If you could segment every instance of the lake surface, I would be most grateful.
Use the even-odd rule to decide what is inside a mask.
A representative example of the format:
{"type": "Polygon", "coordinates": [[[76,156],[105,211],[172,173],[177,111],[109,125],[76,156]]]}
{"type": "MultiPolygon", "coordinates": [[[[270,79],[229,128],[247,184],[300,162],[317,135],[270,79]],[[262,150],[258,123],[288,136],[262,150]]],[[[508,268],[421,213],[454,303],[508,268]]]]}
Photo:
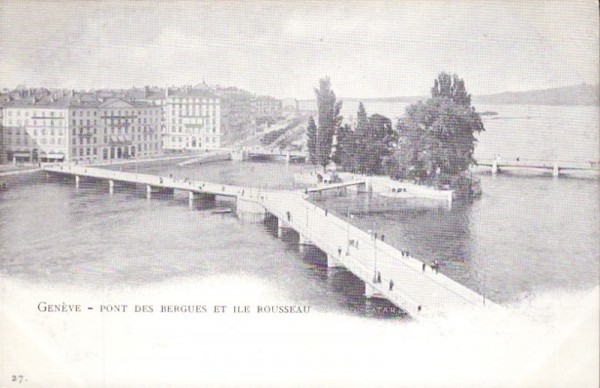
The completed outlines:
{"type": "MultiPolygon", "coordinates": [[[[213,207],[234,207],[232,202],[199,203],[190,211],[185,195],[147,201],[143,188],[127,190],[118,186],[113,196],[108,195],[108,184],[84,182],[78,191],[73,180],[46,179],[42,174],[8,178],[10,190],[0,193],[0,328],[9,335],[0,336],[6,370],[17,370],[39,385],[77,386],[186,386],[191,382],[244,386],[248,379],[277,387],[288,380],[307,387],[327,380],[331,385],[372,385],[374,379],[417,386],[487,386],[492,379],[497,386],[597,386],[598,302],[598,181],[586,179],[481,175],[484,196],[470,204],[448,208],[427,202],[399,201],[381,214],[368,207],[382,200],[362,195],[322,199],[318,204],[344,216],[351,207],[353,224],[385,234],[385,240],[423,260],[438,259],[444,263],[441,272],[500,303],[503,309],[481,309],[417,322],[391,312],[389,303],[364,299],[362,283],[344,269],[323,269],[324,260],[313,250],[301,252],[293,239],[277,239],[274,225],[244,222],[231,214],[212,214],[213,207]],[[213,305],[310,305],[310,315],[152,313],[102,314],[48,314],[37,311],[39,302],[91,305],[112,304],[168,306],[213,305]]],[[[291,175],[312,167],[279,164],[226,162],[205,165],[138,167],[139,171],[271,188],[292,188],[291,175]]]]}
{"type": "MultiPolygon", "coordinates": [[[[523,160],[530,159],[534,160],[576,162],[599,161],[599,109],[594,106],[553,106],[531,105],[485,105],[473,104],[478,112],[497,112],[496,116],[483,116],[485,131],[480,134],[475,154],[476,159],[492,159],[497,156],[507,160],[519,158],[523,160]]],[[[408,103],[391,103],[385,102],[371,103],[367,102],[364,107],[369,115],[379,113],[395,121],[404,115],[408,103]]],[[[346,118],[356,117],[359,102],[343,102],[341,114],[346,118]]],[[[306,103],[306,109],[317,109],[306,103]]]]}
{"type": "MultiPolygon", "coordinates": [[[[143,189],[117,189],[115,196],[108,196],[106,183],[89,183],[76,190],[72,181],[33,179],[1,194],[0,211],[0,271],[6,274],[42,282],[64,282],[91,285],[172,281],[182,278],[199,278],[219,274],[246,274],[274,284],[282,294],[290,294],[299,302],[308,302],[323,309],[355,313],[358,305],[359,315],[365,311],[362,284],[345,270],[322,269],[322,258],[315,252],[300,252],[294,241],[277,240],[274,225],[245,223],[231,214],[219,215],[211,213],[212,207],[234,207],[234,203],[223,200],[213,204],[200,202],[193,211],[188,210],[185,193],[167,199],[146,202],[143,189]]],[[[351,222],[365,230],[372,230],[385,235],[386,241],[400,249],[408,249],[413,256],[424,261],[438,260],[443,263],[442,271],[466,286],[499,302],[517,300],[527,294],[554,289],[588,289],[598,283],[598,185],[596,180],[585,179],[481,175],[484,195],[472,203],[449,208],[407,200],[375,199],[363,194],[326,198],[316,203],[345,217],[351,208],[351,222]],[[369,203],[383,204],[387,202],[393,210],[378,213],[369,203]]],[[[188,166],[165,165],[138,169],[162,175],[267,188],[292,189],[292,174],[312,167],[289,164],[223,162],[188,166]]]]}

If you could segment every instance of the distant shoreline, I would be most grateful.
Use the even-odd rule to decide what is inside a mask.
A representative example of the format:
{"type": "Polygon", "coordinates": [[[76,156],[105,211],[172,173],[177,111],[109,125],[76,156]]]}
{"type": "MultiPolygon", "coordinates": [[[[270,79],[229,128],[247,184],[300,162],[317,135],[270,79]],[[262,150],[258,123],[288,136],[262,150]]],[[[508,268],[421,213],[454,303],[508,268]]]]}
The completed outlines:
{"type": "MultiPolygon", "coordinates": [[[[480,105],[530,105],[553,106],[598,106],[599,102],[599,85],[580,84],[571,86],[538,90],[533,90],[521,92],[508,92],[486,95],[472,96],[473,104],[480,105]]],[[[415,103],[419,101],[425,101],[429,96],[400,96],[396,97],[382,97],[360,98],[352,97],[340,98],[341,101],[353,102],[376,103],[415,103]]],[[[316,99],[297,100],[306,104],[311,103],[316,104],[316,99]]]]}

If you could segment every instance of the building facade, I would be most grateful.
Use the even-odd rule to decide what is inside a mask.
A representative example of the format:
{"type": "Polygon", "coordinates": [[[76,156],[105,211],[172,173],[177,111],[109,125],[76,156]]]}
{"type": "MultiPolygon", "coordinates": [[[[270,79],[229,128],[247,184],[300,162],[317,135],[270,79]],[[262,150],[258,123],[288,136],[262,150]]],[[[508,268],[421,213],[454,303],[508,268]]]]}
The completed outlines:
{"type": "Polygon", "coordinates": [[[5,158],[6,158],[3,141],[4,134],[3,127],[3,110],[4,112],[3,106],[0,106],[0,164],[5,163],[5,158]]]}
{"type": "Polygon", "coordinates": [[[83,101],[75,99],[68,99],[37,101],[33,99],[12,101],[4,105],[2,118],[4,141],[4,155],[7,161],[26,162],[75,161],[88,163],[160,154],[162,150],[162,142],[160,134],[161,108],[146,104],[116,99],[83,101]]]}
{"type": "Polygon", "coordinates": [[[262,118],[266,117],[271,118],[278,118],[282,116],[282,101],[269,96],[259,96],[254,99],[253,103],[254,107],[254,113],[257,118],[262,118]]]}
{"type": "Polygon", "coordinates": [[[254,97],[251,93],[234,87],[216,88],[215,93],[220,97],[221,103],[221,122],[224,144],[231,144],[244,139],[255,133],[256,126],[253,101],[254,97]]]}
{"type": "Polygon", "coordinates": [[[172,90],[167,88],[166,97],[163,104],[165,125],[164,134],[164,148],[171,150],[197,150],[203,148],[218,148],[222,146],[221,109],[221,103],[220,98],[208,90],[195,88],[184,88],[172,90]]]}

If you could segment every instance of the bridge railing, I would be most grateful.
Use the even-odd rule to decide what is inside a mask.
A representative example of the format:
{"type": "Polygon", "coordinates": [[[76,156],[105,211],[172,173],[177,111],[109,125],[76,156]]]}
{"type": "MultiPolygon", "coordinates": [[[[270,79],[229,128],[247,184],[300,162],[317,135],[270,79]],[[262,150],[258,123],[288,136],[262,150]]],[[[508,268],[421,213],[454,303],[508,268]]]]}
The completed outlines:
{"type": "Polygon", "coordinates": [[[452,294],[465,304],[475,304],[482,300],[480,295],[447,278],[441,274],[434,274],[430,269],[426,274],[422,271],[420,262],[413,258],[402,257],[401,253],[393,247],[383,242],[373,239],[372,236],[330,213],[326,215],[324,210],[297,196],[292,201],[275,194],[270,194],[273,198],[266,198],[266,208],[278,217],[285,220],[287,210],[292,215],[290,224],[301,234],[310,240],[326,253],[334,258],[356,275],[387,298],[403,307],[408,303],[413,309],[422,304],[427,304],[428,310],[444,308],[443,301],[433,295],[423,295],[423,290],[417,289],[419,282],[410,281],[416,279],[426,279],[428,283],[436,285],[439,289],[452,294]],[[386,283],[392,280],[399,285],[403,282],[403,287],[398,287],[393,290],[389,290],[386,283]],[[355,248],[350,245],[348,240],[360,241],[360,248],[355,248]],[[373,280],[379,271],[382,275],[382,283],[378,283],[373,280]],[[347,245],[340,246],[340,241],[346,241],[347,245]],[[398,266],[405,269],[398,272],[398,266]]]}

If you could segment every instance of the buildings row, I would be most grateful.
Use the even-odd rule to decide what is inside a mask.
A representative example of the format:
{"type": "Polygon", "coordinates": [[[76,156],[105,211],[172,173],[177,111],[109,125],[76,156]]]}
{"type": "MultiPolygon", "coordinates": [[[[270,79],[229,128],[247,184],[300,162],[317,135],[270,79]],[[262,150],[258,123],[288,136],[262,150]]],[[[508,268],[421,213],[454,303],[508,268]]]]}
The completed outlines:
{"type": "Polygon", "coordinates": [[[60,161],[96,162],[156,155],[168,151],[195,150],[226,146],[255,133],[258,123],[265,117],[276,119],[282,116],[282,101],[264,96],[256,97],[250,93],[236,88],[208,87],[205,83],[197,86],[135,89],[121,91],[105,90],[90,92],[38,89],[23,89],[0,94],[0,161],[28,161],[37,162],[60,161]]]}

